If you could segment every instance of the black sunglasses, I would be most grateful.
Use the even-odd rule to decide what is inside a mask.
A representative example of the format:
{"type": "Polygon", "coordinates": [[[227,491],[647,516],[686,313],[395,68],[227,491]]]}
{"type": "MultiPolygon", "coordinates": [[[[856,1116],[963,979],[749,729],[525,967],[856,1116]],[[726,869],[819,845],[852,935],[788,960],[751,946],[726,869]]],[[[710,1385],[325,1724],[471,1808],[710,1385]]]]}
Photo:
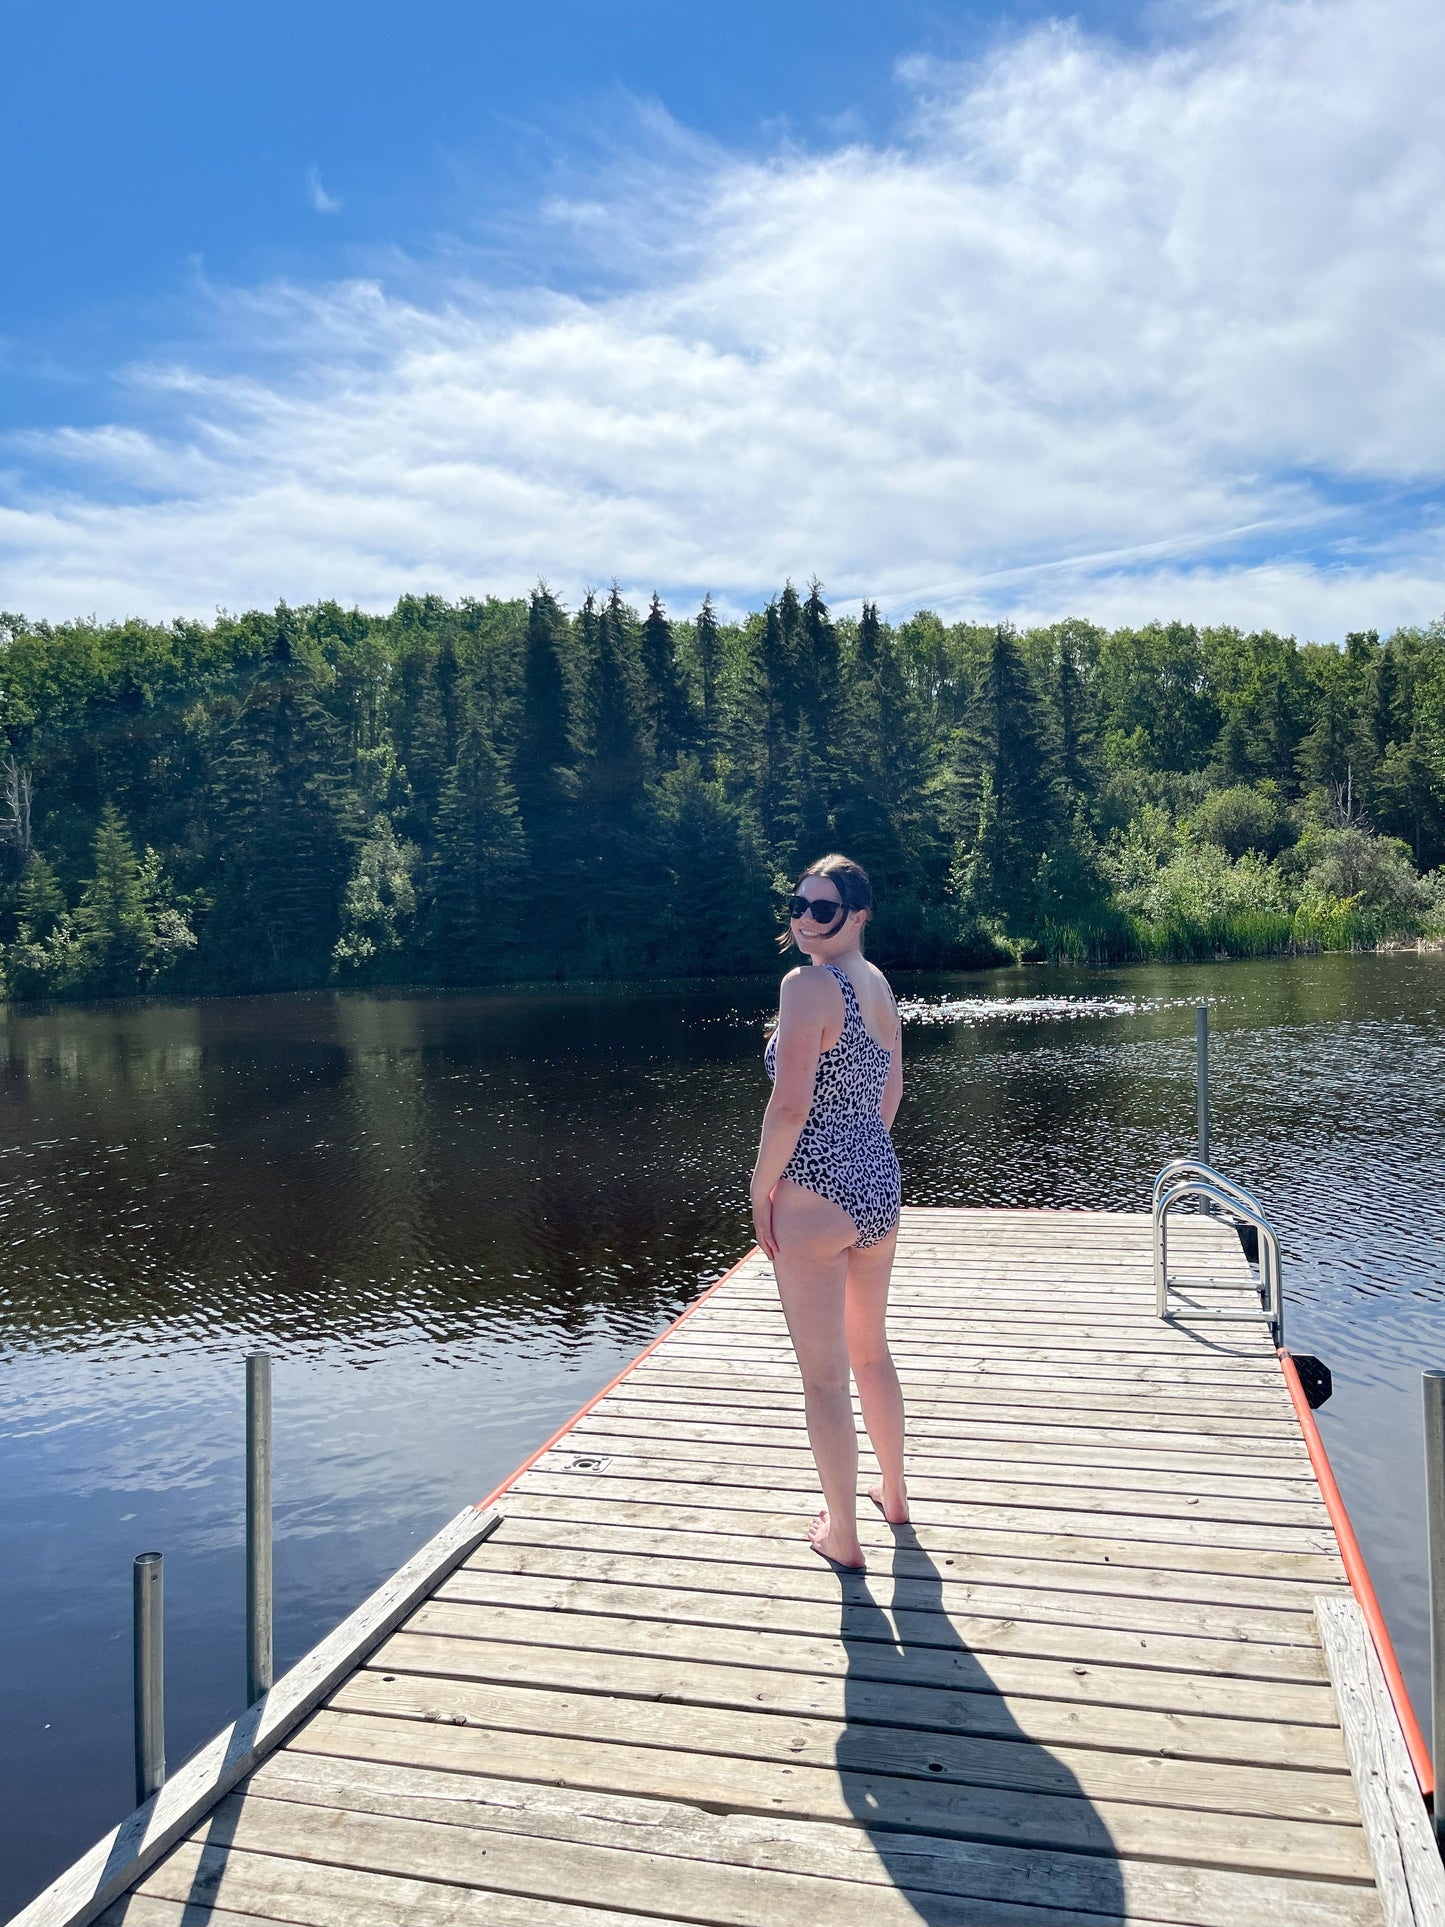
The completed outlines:
{"type": "Polygon", "coordinates": [[[809,916],[819,923],[832,923],[844,906],[839,899],[810,899],[797,894],[788,899],[786,908],[790,920],[797,920],[809,916]]]}

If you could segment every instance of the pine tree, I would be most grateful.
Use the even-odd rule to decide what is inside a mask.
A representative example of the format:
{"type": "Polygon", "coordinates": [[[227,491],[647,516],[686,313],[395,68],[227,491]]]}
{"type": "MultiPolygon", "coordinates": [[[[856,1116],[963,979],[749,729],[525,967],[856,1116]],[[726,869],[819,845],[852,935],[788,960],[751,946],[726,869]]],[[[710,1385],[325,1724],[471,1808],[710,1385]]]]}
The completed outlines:
{"type": "Polygon", "coordinates": [[[428,958],[430,973],[446,981],[474,981],[494,975],[518,939],[519,885],[526,866],[526,847],[515,793],[485,729],[473,718],[462,731],[456,759],[444,785],[437,816],[435,845],[428,869],[428,958]]]}

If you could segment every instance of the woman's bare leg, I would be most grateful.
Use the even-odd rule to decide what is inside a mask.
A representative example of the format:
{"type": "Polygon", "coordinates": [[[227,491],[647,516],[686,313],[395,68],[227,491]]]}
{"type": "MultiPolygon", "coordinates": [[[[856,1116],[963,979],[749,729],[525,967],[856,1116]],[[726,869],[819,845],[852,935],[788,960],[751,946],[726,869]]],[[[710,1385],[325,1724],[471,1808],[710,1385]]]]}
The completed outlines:
{"type": "Polygon", "coordinates": [[[865,1564],[857,1532],[857,1436],[852,1404],[844,1313],[850,1248],[857,1234],[852,1221],[838,1206],[783,1179],[774,1194],[773,1225],[778,1248],[774,1266],[782,1307],[803,1378],[808,1432],[826,1506],[814,1521],[808,1537],[814,1550],[840,1565],[860,1568],[865,1564]]]}
{"type": "Polygon", "coordinates": [[[847,1253],[845,1324],[848,1353],[867,1431],[883,1476],[869,1494],[891,1524],[907,1523],[909,1512],[904,1473],[905,1416],[900,1384],[887,1342],[886,1324],[887,1302],[897,1231],[874,1245],[847,1253]]]}

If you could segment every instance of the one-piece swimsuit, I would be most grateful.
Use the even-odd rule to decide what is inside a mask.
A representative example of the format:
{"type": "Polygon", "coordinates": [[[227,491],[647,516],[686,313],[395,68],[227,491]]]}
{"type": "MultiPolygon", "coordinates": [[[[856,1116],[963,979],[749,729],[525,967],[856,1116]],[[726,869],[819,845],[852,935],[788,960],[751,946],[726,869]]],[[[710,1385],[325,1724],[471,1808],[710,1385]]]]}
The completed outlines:
{"type": "MultiPolygon", "coordinates": [[[[838,1205],[850,1216],[857,1228],[859,1249],[878,1243],[895,1228],[901,1213],[901,1181],[897,1157],[880,1106],[894,1054],[875,1041],[864,1023],[858,999],[846,972],[836,965],[824,965],[838,980],[845,1002],[845,1023],[836,1044],[819,1055],[810,1110],[783,1176],[838,1205]]],[[[770,1079],[776,1079],[776,1032],[767,1042],[764,1064],[770,1079]]]]}

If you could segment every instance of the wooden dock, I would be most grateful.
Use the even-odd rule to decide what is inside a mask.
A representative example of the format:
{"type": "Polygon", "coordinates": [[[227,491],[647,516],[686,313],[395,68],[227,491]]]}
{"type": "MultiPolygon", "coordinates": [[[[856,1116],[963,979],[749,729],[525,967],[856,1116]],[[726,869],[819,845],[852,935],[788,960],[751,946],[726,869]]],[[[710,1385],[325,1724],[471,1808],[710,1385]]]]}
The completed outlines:
{"type": "MultiPolygon", "coordinates": [[[[868,1573],[839,1576],[808,1551],[802,1534],[818,1502],[795,1369],[766,1262],[754,1252],[478,1515],[468,1515],[250,1716],[20,1917],[27,1927],[100,1919],[108,1927],[461,1927],[636,1927],[639,1920],[760,1927],[977,1927],[1133,1921],[1272,1927],[1443,1920],[1406,1847],[1398,1869],[1379,1837],[1402,1798],[1398,1732],[1350,1760],[1315,1603],[1339,1600],[1336,1671],[1347,1665],[1353,1607],[1335,1536],[1264,1326],[1157,1320],[1147,1216],[1088,1212],[909,1210],[901,1239],[890,1325],[911,1418],[912,1527],[863,1520],[868,1573]]],[[[1237,1237],[1212,1219],[1177,1219],[1170,1246],[1207,1277],[1197,1301],[1256,1303],[1237,1237]]],[[[1364,1705],[1372,1693],[1373,1649],[1359,1661],[1364,1705]]]]}

